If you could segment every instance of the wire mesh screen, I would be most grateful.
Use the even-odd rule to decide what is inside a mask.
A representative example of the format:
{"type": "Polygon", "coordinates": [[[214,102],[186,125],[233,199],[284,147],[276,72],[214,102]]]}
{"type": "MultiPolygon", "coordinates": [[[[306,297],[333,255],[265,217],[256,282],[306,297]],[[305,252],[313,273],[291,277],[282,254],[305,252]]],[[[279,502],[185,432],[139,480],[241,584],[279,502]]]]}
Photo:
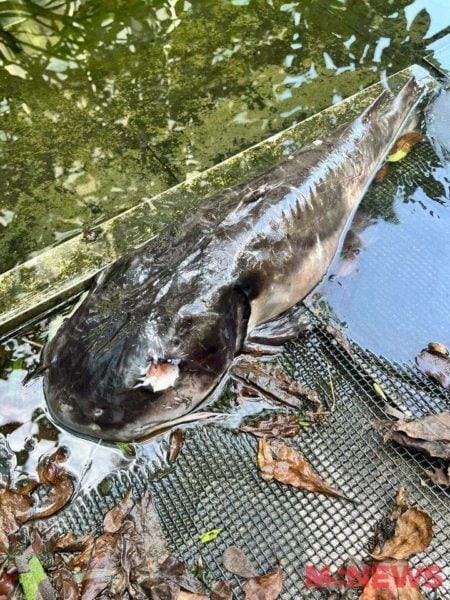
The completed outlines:
{"type": "MultiPolygon", "coordinates": [[[[402,402],[416,417],[440,411],[448,407],[449,395],[416,372],[387,362],[353,345],[351,357],[319,321],[312,317],[314,325],[301,339],[287,346],[281,360],[287,370],[302,382],[317,389],[323,401],[329,406],[336,400],[334,412],[322,423],[303,429],[293,443],[322,477],[357,501],[353,504],[262,480],[257,468],[257,443],[251,436],[217,424],[205,424],[188,430],[185,443],[173,467],[159,463],[138,465],[133,471],[118,473],[107,501],[96,491],[79,501],[61,517],[60,526],[84,533],[99,523],[107,505],[111,506],[132,486],[137,495],[149,484],[167,538],[174,554],[191,564],[201,553],[204,563],[214,577],[232,578],[222,567],[221,556],[228,546],[235,545],[247,552],[264,572],[273,568],[277,559],[281,562],[284,572],[283,599],[326,598],[325,590],[308,586],[305,576],[307,564],[320,570],[325,565],[338,569],[349,558],[364,560],[368,553],[374,525],[391,510],[396,492],[401,485],[407,486],[412,501],[430,514],[434,524],[434,536],[429,550],[412,561],[412,565],[439,565],[446,574],[449,545],[448,526],[449,492],[425,482],[424,470],[437,463],[392,443],[384,444],[382,433],[373,426],[374,422],[387,417],[383,400],[374,392],[373,383],[378,382],[394,407],[402,402]],[[199,545],[198,534],[216,528],[223,530],[213,543],[199,545]]],[[[439,590],[440,596],[429,594],[429,598],[445,598],[450,589],[448,580],[439,590]]],[[[241,588],[243,581],[234,578],[235,598],[242,597],[241,588]]]]}

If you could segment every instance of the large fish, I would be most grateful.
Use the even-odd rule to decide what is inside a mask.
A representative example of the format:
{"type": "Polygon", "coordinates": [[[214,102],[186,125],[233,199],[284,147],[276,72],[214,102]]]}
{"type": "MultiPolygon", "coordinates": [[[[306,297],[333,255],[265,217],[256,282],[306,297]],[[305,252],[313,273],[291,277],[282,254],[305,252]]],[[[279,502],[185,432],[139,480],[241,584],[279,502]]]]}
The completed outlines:
{"type": "Polygon", "coordinates": [[[87,298],[70,318],[66,320],[45,349],[44,359],[46,399],[52,415],[65,426],[78,432],[103,439],[131,440],[143,437],[158,424],[178,418],[198,407],[218,384],[255,327],[276,317],[303,299],[323,278],[338,248],[343,232],[376,172],[422,94],[422,87],[412,77],[393,100],[385,91],[357,118],[256,179],[212,198],[177,227],[124,257],[100,274],[87,298]]]}

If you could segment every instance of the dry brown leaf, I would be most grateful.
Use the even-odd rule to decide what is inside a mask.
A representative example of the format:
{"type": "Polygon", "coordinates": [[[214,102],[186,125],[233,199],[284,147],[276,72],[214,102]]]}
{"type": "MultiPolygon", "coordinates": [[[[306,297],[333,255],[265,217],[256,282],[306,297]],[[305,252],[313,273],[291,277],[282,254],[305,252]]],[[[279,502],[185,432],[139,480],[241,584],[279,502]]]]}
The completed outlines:
{"type": "Polygon", "coordinates": [[[203,595],[201,595],[194,593],[183,591],[181,591],[178,596],[176,600],[209,600],[209,596],[203,595]]]}
{"type": "Polygon", "coordinates": [[[431,378],[447,390],[450,390],[450,358],[430,351],[429,349],[424,349],[416,356],[416,363],[419,368],[426,376],[431,378]]]}
{"type": "Polygon", "coordinates": [[[298,418],[294,415],[278,414],[256,422],[245,425],[241,425],[239,429],[241,432],[250,433],[258,437],[267,439],[295,437],[299,431],[299,427],[298,418]]]}
{"type": "Polygon", "coordinates": [[[450,487],[450,465],[445,468],[440,468],[433,470],[426,470],[425,472],[426,474],[434,484],[443,486],[450,487]]]}
{"type": "Polygon", "coordinates": [[[376,183],[381,183],[386,177],[389,171],[389,165],[386,161],[380,168],[377,173],[376,172],[375,179],[376,183]]]}
{"type": "Polygon", "coordinates": [[[51,540],[51,543],[53,552],[79,552],[83,551],[86,547],[94,541],[94,538],[93,534],[86,534],[78,538],[74,536],[73,532],[68,532],[63,535],[55,539],[51,540]]]}
{"type": "Polygon", "coordinates": [[[168,454],[167,459],[169,464],[173,464],[177,458],[180,451],[184,443],[184,433],[182,429],[177,429],[172,432],[170,436],[168,454]]]}
{"type": "Polygon", "coordinates": [[[440,413],[422,418],[415,421],[406,422],[401,420],[392,424],[384,437],[385,441],[389,440],[393,440],[406,447],[417,450],[431,457],[450,460],[450,413],[445,411],[440,413]]]}
{"type": "Polygon", "coordinates": [[[107,512],[104,518],[103,525],[104,531],[110,533],[116,533],[122,526],[126,517],[128,516],[134,504],[131,490],[128,490],[124,497],[117,505],[107,512]]]}
{"type": "Polygon", "coordinates": [[[258,463],[263,478],[268,481],[274,479],[279,482],[312,492],[320,493],[328,496],[350,500],[343,495],[329,484],[320,478],[300,453],[292,448],[278,441],[267,442],[262,439],[259,440],[258,463]]]}
{"type": "Polygon", "coordinates": [[[245,600],[276,600],[282,592],[282,570],[280,565],[275,571],[266,575],[256,577],[249,579],[243,587],[243,591],[245,592],[245,600]]]}
{"type": "Polygon", "coordinates": [[[381,561],[388,559],[406,560],[418,553],[424,551],[430,543],[433,535],[431,517],[425,512],[415,507],[411,507],[404,512],[396,521],[395,533],[391,539],[386,542],[379,552],[370,555],[374,560],[381,561]]]}
{"type": "Polygon", "coordinates": [[[246,555],[242,550],[235,546],[231,546],[223,552],[222,560],[223,566],[230,572],[243,578],[248,579],[258,576],[258,570],[256,566],[246,555]]]}
{"type": "Polygon", "coordinates": [[[210,600],[232,600],[232,592],[231,583],[223,580],[218,580],[214,585],[211,592],[210,600]]]}
{"type": "Polygon", "coordinates": [[[186,592],[203,595],[208,593],[205,587],[201,582],[188,572],[185,563],[172,557],[168,557],[160,566],[160,574],[165,579],[175,583],[186,592]]]}

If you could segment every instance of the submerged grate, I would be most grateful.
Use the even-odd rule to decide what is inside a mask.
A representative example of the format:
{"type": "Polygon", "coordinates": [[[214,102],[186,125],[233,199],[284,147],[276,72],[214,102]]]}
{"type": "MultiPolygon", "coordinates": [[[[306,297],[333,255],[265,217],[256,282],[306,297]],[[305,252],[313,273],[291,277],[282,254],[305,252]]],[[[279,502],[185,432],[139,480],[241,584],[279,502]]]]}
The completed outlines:
{"type": "MultiPolygon", "coordinates": [[[[411,369],[399,367],[353,345],[353,359],[313,316],[316,326],[303,337],[288,345],[282,359],[285,368],[306,384],[316,387],[325,402],[330,406],[332,398],[329,382],[331,375],[336,402],[335,412],[325,422],[303,430],[293,442],[321,476],[357,501],[355,505],[262,480],[256,466],[257,442],[252,437],[215,424],[202,425],[188,431],[185,444],[174,466],[170,468],[163,464],[143,464],[130,471],[117,474],[108,503],[111,507],[130,485],[139,494],[148,482],[165,532],[173,552],[187,562],[193,562],[201,553],[205,564],[214,577],[232,577],[223,571],[221,556],[227,547],[234,544],[246,551],[264,572],[270,570],[279,559],[284,568],[283,599],[324,598],[323,590],[305,587],[305,567],[310,564],[319,569],[327,564],[338,569],[348,557],[361,560],[367,556],[374,524],[391,509],[396,492],[401,485],[407,485],[412,501],[430,514],[434,524],[433,542],[427,552],[410,561],[412,565],[439,565],[448,579],[439,592],[450,593],[447,562],[449,546],[448,525],[449,492],[424,482],[424,470],[439,463],[392,443],[384,444],[381,433],[371,425],[375,421],[387,417],[382,401],[373,390],[373,382],[379,383],[394,406],[397,397],[418,417],[448,408],[450,395],[411,369]],[[214,542],[199,547],[198,534],[216,528],[224,530],[214,542]]],[[[80,499],[61,517],[60,526],[84,532],[98,524],[106,507],[105,499],[96,490],[89,496],[80,499]]],[[[242,582],[234,578],[234,590],[238,599],[242,582]]]]}

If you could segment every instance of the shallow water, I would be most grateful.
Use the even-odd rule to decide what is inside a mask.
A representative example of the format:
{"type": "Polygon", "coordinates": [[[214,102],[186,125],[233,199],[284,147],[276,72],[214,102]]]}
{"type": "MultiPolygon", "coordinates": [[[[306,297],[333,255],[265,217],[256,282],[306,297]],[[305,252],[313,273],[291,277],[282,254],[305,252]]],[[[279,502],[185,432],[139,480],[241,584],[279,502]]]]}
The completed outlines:
{"type": "Polygon", "coordinates": [[[0,272],[10,268],[39,251],[105,219],[280,130],[422,58],[428,44],[450,25],[450,11],[446,0],[352,0],[285,2],[274,0],[159,0],[151,3],[145,0],[18,0],[0,3],[0,189],[0,272]]]}

